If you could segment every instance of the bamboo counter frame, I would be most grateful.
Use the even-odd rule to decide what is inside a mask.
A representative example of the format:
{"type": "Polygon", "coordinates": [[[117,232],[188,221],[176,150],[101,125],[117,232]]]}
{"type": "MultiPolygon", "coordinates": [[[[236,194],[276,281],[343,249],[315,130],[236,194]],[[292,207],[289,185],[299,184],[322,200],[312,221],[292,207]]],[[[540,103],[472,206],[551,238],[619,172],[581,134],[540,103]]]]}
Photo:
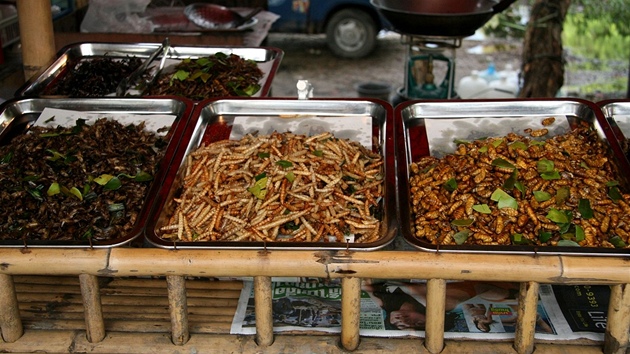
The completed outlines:
{"type": "Polygon", "coordinates": [[[460,254],[395,251],[358,252],[346,251],[299,251],[175,250],[124,248],[101,249],[19,249],[0,249],[0,327],[3,340],[10,343],[18,340],[23,333],[12,276],[23,275],[70,275],[79,277],[85,313],[86,333],[89,342],[99,342],[105,337],[97,277],[166,276],[167,283],[172,345],[184,345],[190,337],[187,315],[185,282],[186,277],[254,277],[255,310],[258,320],[256,324],[256,343],[261,347],[273,347],[274,340],[271,305],[271,277],[295,277],[342,278],[342,320],[340,344],[344,350],[358,350],[360,343],[359,329],[360,293],[361,278],[397,279],[428,279],[427,309],[427,326],[423,345],[431,353],[440,353],[444,347],[443,318],[447,280],[487,280],[517,282],[521,284],[519,295],[518,322],[513,345],[516,353],[532,353],[535,348],[534,332],[539,284],[582,285],[611,285],[607,326],[602,351],[606,353],[625,353],[629,346],[630,316],[630,259],[621,257],[608,258],[596,257],[460,254]]]}

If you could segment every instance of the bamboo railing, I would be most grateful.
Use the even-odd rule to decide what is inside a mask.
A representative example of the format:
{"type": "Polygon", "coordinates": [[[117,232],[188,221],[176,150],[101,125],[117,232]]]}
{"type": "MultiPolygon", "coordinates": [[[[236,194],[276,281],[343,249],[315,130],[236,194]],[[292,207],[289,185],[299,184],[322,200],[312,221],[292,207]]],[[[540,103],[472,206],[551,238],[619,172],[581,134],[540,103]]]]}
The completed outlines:
{"type": "Polygon", "coordinates": [[[606,334],[602,349],[604,353],[625,353],[628,348],[630,325],[630,260],[626,258],[510,255],[457,254],[410,251],[382,251],[368,252],[334,251],[171,250],[139,248],[89,249],[39,249],[0,249],[0,326],[3,340],[7,342],[17,341],[23,333],[12,277],[21,275],[78,276],[85,310],[86,334],[89,341],[98,342],[105,337],[103,314],[99,296],[98,277],[135,277],[139,276],[166,277],[171,328],[171,341],[176,345],[184,345],[190,336],[185,285],[187,277],[254,277],[256,324],[256,343],[262,347],[273,347],[274,339],[271,302],[271,277],[311,277],[342,280],[342,323],[339,343],[347,351],[359,349],[360,284],[363,278],[396,279],[428,279],[426,335],[424,345],[429,353],[440,353],[444,347],[443,314],[445,310],[446,280],[488,280],[520,283],[518,322],[513,346],[516,353],[532,353],[535,348],[535,323],[539,284],[586,285],[611,285],[606,334]]]}

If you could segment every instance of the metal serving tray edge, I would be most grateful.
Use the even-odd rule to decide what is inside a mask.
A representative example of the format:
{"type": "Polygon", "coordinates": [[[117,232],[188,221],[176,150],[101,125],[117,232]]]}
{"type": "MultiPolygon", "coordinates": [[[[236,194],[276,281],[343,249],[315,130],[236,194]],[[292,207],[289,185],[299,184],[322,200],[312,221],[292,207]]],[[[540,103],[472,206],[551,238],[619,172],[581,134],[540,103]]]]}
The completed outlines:
{"type": "MultiPolygon", "coordinates": [[[[57,53],[57,57],[52,64],[29,80],[16,91],[15,97],[47,97],[42,95],[45,89],[51,85],[62,76],[68,68],[79,60],[92,57],[137,57],[146,59],[161,45],[157,43],[137,43],[133,44],[121,43],[78,43],[64,47],[57,53]]],[[[270,94],[272,81],[283,57],[284,52],[278,48],[268,47],[208,46],[186,46],[172,45],[168,55],[169,59],[197,58],[214,54],[220,52],[228,54],[233,53],[245,59],[253,60],[266,65],[263,71],[264,75],[261,81],[261,90],[255,95],[263,97],[270,94]]]]}
{"type": "MultiPolygon", "coordinates": [[[[197,105],[191,121],[174,158],[162,189],[155,199],[155,207],[149,219],[145,233],[146,240],[157,247],[173,249],[251,249],[262,250],[266,249],[303,250],[342,250],[346,249],[366,251],[380,249],[390,244],[394,239],[397,233],[395,202],[395,163],[393,131],[393,108],[387,102],[376,99],[311,99],[307,100],[287,99],[267,99],[261,98],[237,99],[208,100],[197,105]],[[181,174],[180,168],[187,154],[198,147],[206,131],[218,120],[225,121],[226,117],[236,115],[258,117],[277,117],[281,116],[310,117],[316,116],[321,118],[332,117],[339,119],[345,116],[371,116],[373,124],[373,139],[378,139],[380,150],[385,159],[385,174],[383,203],[384,217],[381,228],[381,239],[371,243],[311,242],[232,242],[228,241],[196,242],[171,242],[160,238],[156,231],[164,223],[167,205],[173,197],[181,174]]],[[[220,140],[227,139],[232,128],[228,125],[229,129],[220,140]]]]}
{"type": "Polygon", "coordinates": [[[175,115],[176,119],[169,132],[170,138],[163,158],[159,165],[157,173],[149,189],[144,203],[131,232],[118,238],[105,241],[82,242],[74,241],[60,241],[50,242],[42,241],[0,240],[0,248],[12,247],[51,248],[110,248],[127,244],[142,235],[148,215],[153,207],[153,199],[160,187],[167,173],[167,169],[179,143],[179,137],[184,132],[193,109],[193,102],[186,99],[165,96],[149,100],[138,98],[82,98],[78,99],[66,98],[55,99],[39,98],[15,98],[7,101],[0,105],[0,142],[6,141],[13,134],[20,134],[26,131],[45,108],[54,108],[89,112],[117,113],[152,114],[166,114],[175,115]]]}
{"type": "MultiPolygon", "coordinates": [[[[505,100],[409,101],[396,106],[394,116],[397,163],[397,187],[399,219],[401,232],[406,242],[417,249],[432,252],[502,254],[537,254],[583,256],[630,256],[630,249],[615,249],[588,247],[562,247],[556,246],[540,247],[515,245],[511,246],[474,246],[470,245],[454,246],[437,246],[414,237],[411,232],[412,219],[410,210],[409,165],[412,160],[411,145],[419,144],[418,139],[411,141],[409,131],[410,126],[423,125],[423,118],[446,118],[461,119],[487,117],[492,118],[529,116],[542,118],[552,115],[562,115],[586,121],[596,130],[599,137],[609,145],[622,185],[627,188],[630,175],[630,167],[622,155],[621,148],[601,110],[592,102],[578,99],[507,99],[505,100]]],[[[426,133],[422,139],[426,139],[426,133]]]]}

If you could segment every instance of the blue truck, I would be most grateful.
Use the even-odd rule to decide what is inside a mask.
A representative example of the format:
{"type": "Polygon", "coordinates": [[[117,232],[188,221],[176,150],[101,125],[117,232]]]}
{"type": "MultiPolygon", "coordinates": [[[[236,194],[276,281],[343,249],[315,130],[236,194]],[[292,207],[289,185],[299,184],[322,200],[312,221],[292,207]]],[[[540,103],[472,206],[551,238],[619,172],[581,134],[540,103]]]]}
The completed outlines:
{"type": "Polygon", "coordinates": [[[268,0],[268,10],[280,16],[271,28],[271,32],[286,33],[326,34],[327,45],[334,55],[344,58],[360,58],[368,55],[376,48],[378,32],[383,29],[388,29],[389,25],[385,19],[381,17],[374,6],[367,0],[268,0]]]}

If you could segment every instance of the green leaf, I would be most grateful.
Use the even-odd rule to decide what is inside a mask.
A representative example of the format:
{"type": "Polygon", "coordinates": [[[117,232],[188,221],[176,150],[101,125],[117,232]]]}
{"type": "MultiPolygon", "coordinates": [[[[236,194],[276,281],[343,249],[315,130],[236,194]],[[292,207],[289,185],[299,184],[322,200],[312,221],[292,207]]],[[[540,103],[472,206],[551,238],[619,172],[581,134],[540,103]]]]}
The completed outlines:
{"type": "Polygon", "coordinates": [[[470,144],[470,141],[462,139],[455,139],[452,141],[456,144],[454,145],[466,144],[464,145],[470,144]]]}
{"type": "Polygon", "coordinates": [[[288,168],[293,166],[293,165],[290,161],[282,160],[278,160],[277,162],[276,160],[276,165],[277,165],[283,168],[288,168]]]}
{"type": "Polygon", "coordinates": [[[569,222],[570,221],[566,214],[562,211],[554,208],[551,208],[546,216],[548,219],[558,224],[564,224],[569,222]]]}
{"type": "Polygon", "coordinates": [[[496,148],[497,147],[502,144],[504,140],[500,138],[496,139],[495,139],[491,142],[492,146],[496,148]]]}
{"type": "Polygon", "coordinates": [[[616,235],[614,235],[608,240],[611,244],[617,248],[625,248],[626,246],[626,244],[620,236],[616,235]]]}
{"type": "Polygon", "coordinates": [[[539,238],[540,242],[545,243],[549,241],[552,237],[553,235],[551,232],[547,231],[541,231],[539,235],[539,238]]]}
{"type": "Polygon", "coordinates": [[[48,196],[52,196],[60,193],[60,187],[59,183],[55,182],[53,182],[49,187],[47,191],[47,194],[48,196]]]}
{"type": "Polygon", "coordinates": [[[153,180],[153,176],[147,172],[141,171],[132,179],[137,182],[144,182],[153,180]]]}
{"type": "Polygon", "coordinates": [[[4,155],[0,161],[1,164],[5,164],[10,163],[14,155],[14,153],[13,151],[9,151],[5,156],[4,155]]]}
{"type": "Polygon", "coordinates": [[[114,175],[104,174],[94,178],[94,182],[100,185],[106,185],[110,180],[114,178],[114,175]]]}
{"type": "Polygon", "coordinates": [[[111,212],[117,212],[125,210],[125,205],[122,203],[113,203],[108,205],[108,211],[111,212]]]}
{"type": "Polygon", "coordinates": [[[513,149],[520,149],[525,150],[527,149],[527,145],[523,142],[521,141],[517,141],[510,144],[509,143],[509,147],[513,149]]]}
{"type": "Polygon", "coordinates": [[[457,182],[455,178],[450,178],[452,179],[447,180],[443,185],[445,189],[449,192],[452,192],[456,190],[458,186],[457,182]]]}
{"type": "Polygon", "coordinates": [[[285,177],[289,182],[293,182],[294,181],[296,177],[294,173],[291,171],[289,171],[285,176],[285,177]]]}
{"type": "Polygon", "coordinates": [[[575,225],[575,237],[576,241],[583,241],[585,238],[585,233],[583,228],[579,225],[575,225]]]}
{"type": "Polygon", "coordinates": [[[492,166],[501,167],[499,168],[515,169],[516,167],[506,160],[501,158],[495,158],[491,163],[492,166]]]}
{"type": "Polygon", "coordinates": [[[554,170],[554,162],[547,159],[542,159],[537,162],[537,172],[541,174],[551,172],[554,170]]]}
{"type": "Polygon", "coordinates": [[[472,209],[480,213],[487,214],[491,214],[491,210],[487,204],[477,204],[472,206],[472,209]]]}
{"type": "Polygon", "coordinates": [[[618,186],[619,184],[619,182],[615,180],[611,180],[611,181],[606,182],[606,186],[609,187],[618,186]]]}
{"type": "Polygon", "coordinates": [[[78,188],[74,187],[72,187],[69,191],[70,194],[78,199],[82,201],[83,200],[83,196],[81,192],[78,188]]]}
{"type": "Polygon", "coordinates": [[[587,169],[589,169],[589,167],[583,160],[580,164],[581,167],[587,169]]]}
{"type": "Polygon", "coordinates": [[[253,194],[256,198],[261,199],[261,200],[265,198],[267,193],[266,184],[267,186],[268,177],[265,176],[259,179],[256,179],[256,181],[252,187],[248,188],[248,191],[253,194]]]}
{"type": "Polygon", "coordinates": [[[618,201],[622,199],[623,197],[618,187],[617,186],[613,186],[609,188],[608,195],[613,201],[618,201]]]}
{"type": "Polygon", "coordinates": [[[523,183],[519,181],[516,181],[514,185],[515,185],[516,189],[518,190],[524,195],[526,191],[526,189],[523,183]]]}
{"type": "Polygon", "coordinates": [[[556,180],[561,178],[561,177],[558,171],[554,170],[555,171],[541,173],[540,176],[545,180],[556,180]]]}
{"type": "Polygon", "coordinates": [[[570,189],[567,187],[562,187],[557,190],[555,198],[556,202],[556,205],[560,205],[562,204],[569,198],[570,194],[570,189]]]}
{"type": "Polygon", "coordinates": [[[108,190],[115,190],[119,189],[122,185],[122,183],[118,177],[114,177],[110,179],[103,187],[108,190]]]}
{"type": "Polygon", "coordinates": [[[312,152],[315,156],[320,157],[324,156],[323,155],[323,151],[321,150],[315,150],[312,152]]]}
{"type": "Polygon", "coordinates": [[[578,210],[580,213],[583,219],[588,219],[593,218],[594,214],[593,210],[591,208],[590,201],[587,199],[580,199],[579,202],[578,206],[578,210]]]}
{"type": "Polygon", "coordinates": [[[184,70],[179,70],[173,74],[172,78],[182,81],[186,80],[189,77],[190,73],[184,70]]]}
{"type": "Polygon", "coordinates": [[[481,147],[477,150],[481,153],[486,153],[488,151],[488,147],[487,146],[483,146],[481,147]]]}
{"type": "Polygon", "coordinates": [[[271,155],[270,154],[269,152],[260,152],[256,155],[258,155],[258,157],[262,159],[267,158],[271,155]]]}
{"type": "Polygon", "coordinates": [[[548,200],[551,199],[551,194],[547,192],[543,191],[533,191],[534,198],[539,202],[543,202],[548,200]]]}
{"type": "Polygon", "coordinates": [[[517,233],[510,235],[510,237],[513,245],[527,245],[531,244],[531,241],[525,237],[523,237],[523,235],[519,233],[517,233]]]}
{"type": "Polygon", "coordinates": [[[503,184],[502,187],[503,188],[506,190],[512,190],[516,184],[518,172],[516,169],[514,169],[510,176],[506,180],[503,184]]]}
{"type": "Polygon", "coordinates": [[[497,207],[500,209],[505,208],[510,208],[518,210],[518,204],[516,200],[511,196],[501,189],[497,188],[492,194],[490,198],[498,203],[497,207]]]}
{"type": "Polygon", "coordinates": [[[564,240],[564,239],[558,241],[557,246],[572,247],[580,247],[580,246],[577,242],[570,240],[564,240]]]}
{"type": "Polygon", "coordinates": [[[61,160],[65,160],[66,156],[63,154],[55,150],[49,149],[47,149],[45,150],[53,156],[47,158],[48,160],[53,161],[61,160]]]}
{"type": "Polygon", "coordinates": [[[470,233],[471,232],[467,229],[455,233],[453,236],[453,239],[457,245],[461,245],[465,243],[470,233]]]}
{"type": "Polygon", "coordinates": [[[264,178],[266,178],[266,173],[264,172],[256,176],[255,177],[255,181],[258,181],[264,178]]]}
{"type": "Polygon", "coordinates": [[[458,219],[451,221],[451,224],[455,226],[464,227],[470,226],[474,221],[474,219],[458,219]]]}
{"type": "Polygon", "coordinates": [[[539,141],[534,140],[530,141],[530,146],[534,146],[539,145],[537,146],[542,146],[546,143],[543,141],[539,141]]]}

